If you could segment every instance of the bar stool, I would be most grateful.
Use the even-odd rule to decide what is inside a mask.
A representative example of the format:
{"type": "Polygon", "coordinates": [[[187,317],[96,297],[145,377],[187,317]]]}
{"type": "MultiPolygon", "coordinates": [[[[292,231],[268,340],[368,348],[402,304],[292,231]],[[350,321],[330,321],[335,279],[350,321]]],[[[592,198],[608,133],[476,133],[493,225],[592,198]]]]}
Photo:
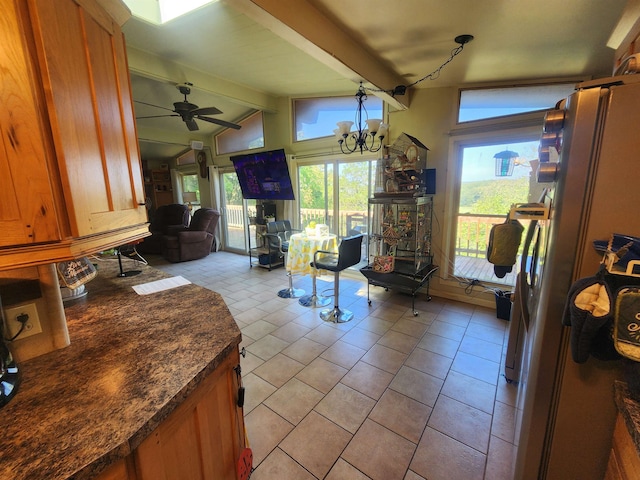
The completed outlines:
{"type": "MultiPolygon", "coordinates": [[[[284,264],[286,265],[289,243],[289,238],[294,231],[291,227],[290,220],[267,222],[267,232],[264,234],[267,239],[269,246],[269,251],[276,250],[284,257],[284,264]]],[[[292,282],[292,275],[290,271],[287,272],[288,282],[288,288],[283,289],[278,292],[278,296],[282,298],[297,298],[301,297],[305,294],[304,290],[294,288],[292,282]]]]}
{"type": "Polygon", "coordinates": [[[344,238],[341,242],[338,249],[338,253],[320,250],[315,252],[312,266],[317,269],[321,269],[334,272],[334,308],[321,311],[320,316],[322,320],[337,323],[342,323],[350,321],[353,317],[353,313],[345,309],[340,309],[339,304],[339,276],[340,272],[360,262],[362,255],[361,247],[363,238],[362,234],[344,238]]]}
{"type": "Polygon", "coordinates": [[[316,255],[316,251],[314,254],[314,262],[311,262],[310,266],[314,269],[312,277],[312,293],[309,295],[305,295],[300,298],[299,303],[302,306],[314,308],[327,306],[331,302],[331,298],[323,296],[317,294],[316,281],[318,274],[318,270],[315,266],[316,255]]]}

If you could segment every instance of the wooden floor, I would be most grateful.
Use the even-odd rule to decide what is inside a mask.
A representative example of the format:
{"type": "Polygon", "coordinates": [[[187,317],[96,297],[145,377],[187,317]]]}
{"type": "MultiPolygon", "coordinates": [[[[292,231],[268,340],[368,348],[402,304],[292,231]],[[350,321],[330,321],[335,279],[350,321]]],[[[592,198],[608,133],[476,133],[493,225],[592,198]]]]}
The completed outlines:
{"type": "Polygon", "coordinates": [[[488,282],[501,284],[505,285],[505,290],[512,290],[516,280],[516,266],[514,265],[511,273],[509,273],[502,278],[498,278],[494,272],[494,265],[488,262],[486,258],[480,258],[456,256],[454,276],[470,279],[477,279],[483,282],[488,282]]]}

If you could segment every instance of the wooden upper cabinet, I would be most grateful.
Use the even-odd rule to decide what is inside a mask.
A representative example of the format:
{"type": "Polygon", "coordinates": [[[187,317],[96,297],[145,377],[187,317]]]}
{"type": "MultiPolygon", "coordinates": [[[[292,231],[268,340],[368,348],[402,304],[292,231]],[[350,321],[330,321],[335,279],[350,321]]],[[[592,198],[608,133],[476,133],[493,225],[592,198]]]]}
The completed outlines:
{"type": "Polygon", "coordinates": [[[73,236],[84,236],[146,222],[144,195],[123,34],[118,25],[91,1],[84,0],[82,7],[73,0],[29,0],[29,6],[42,76],[57,159],[63,180],[64,193],[69,211],[73,212],[70,219],[73,236]]]}
{"type": "MultiPolygon", "coordinates": [[[[142,238],[148,234],[147,215],[124,38],[119,25],[101,5],[104,0],[0,0],[3,10],[0,26],[0,65],[3,71],[0,105],[0,227],[5,235],[0,236],[0,269],[57,261],[81,256],[142,238]]],[[[109,0],[105,5],[120,7],[121,1],[109,0]]]]}
{"type": "Polygon", "coordinates": [[[12,2],[2,0],[4,14],[0,16],[0,67],[2,71],[2,81],[0,91],[0,190],[0,246],[7,246],[60,240],[61,236],[54,204],[54,197],[47,164],[48,153],[43,135],[38,100],[30,87],[33,75],[29,58],[23,39],[17,13],[12,2]]]}

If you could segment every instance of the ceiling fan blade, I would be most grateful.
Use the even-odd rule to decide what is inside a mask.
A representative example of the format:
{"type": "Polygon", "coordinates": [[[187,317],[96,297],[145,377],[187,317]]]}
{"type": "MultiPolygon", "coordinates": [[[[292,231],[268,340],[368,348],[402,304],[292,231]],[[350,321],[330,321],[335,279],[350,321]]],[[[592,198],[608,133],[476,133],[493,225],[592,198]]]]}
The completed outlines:
{"type": "Polygon", "coordinates": [[[164,107],[148,103],[136,100],[133,101],[136,103],[138,103],[144,105],[162,109],[167,110],[173,112],[174,110],[164,107]]]}
{"type": "Polygon", "coordinates": [[[189,120],[185,120],[185,123],[190,131],[196,131],[200,129],[195,121],[196,120],[191,119],[189,120]]]}
{"type": "Polygon", "coordinates": [[[198,108],[196,109],[191,112],[195,115],[215,115],[223,113],[222,111],[215,107],[204,107],[202,108],[198,108]]]}
{"type": "Polygon", "coordinates": [[[180,115],[176,114],[168,114],[166,115],[162,115],[148,116],[136,117],[136,119],[144,119],[155,118],[174,117],[180,117],[180,115]]]}
{"type": "Polygon", "coordinates": [[[241,126],[233,123],[222,120],[211,118],[201,116],[197,116],[198,119],[201,120],[220,125],[226,127],[238,130],[242,127],[241,126]]]}

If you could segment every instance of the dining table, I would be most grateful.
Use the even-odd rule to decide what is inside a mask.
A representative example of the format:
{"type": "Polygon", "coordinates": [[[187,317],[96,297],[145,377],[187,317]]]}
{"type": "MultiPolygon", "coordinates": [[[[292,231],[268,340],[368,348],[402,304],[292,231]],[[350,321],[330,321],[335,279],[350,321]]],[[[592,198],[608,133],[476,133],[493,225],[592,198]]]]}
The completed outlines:
{"type": "Polygon", "coordinates": [[[317,270],[312,267],[311,263],[314,259],[315,252],[319,250],[337,252],[337,235],[333,234],[319,235],[311,235],[304,232],[290,235],[286,265],[286,270],[292,274],[317,275],[317,270]]]}

